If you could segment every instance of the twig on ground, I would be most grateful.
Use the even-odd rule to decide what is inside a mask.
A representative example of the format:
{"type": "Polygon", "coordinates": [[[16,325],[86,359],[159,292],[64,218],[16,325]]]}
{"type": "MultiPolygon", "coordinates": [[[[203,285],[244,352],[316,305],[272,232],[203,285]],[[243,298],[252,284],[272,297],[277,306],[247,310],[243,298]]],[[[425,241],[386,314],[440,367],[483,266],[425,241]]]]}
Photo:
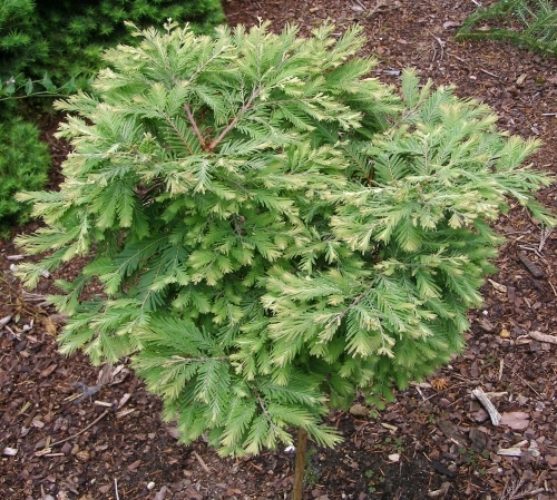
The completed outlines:
{"type": "Polygon", "coordinates": [[[540,398],[543,398],[542,394],[541,394],[532,386],[530,382],[529,382],[523,377],[519,374],[515,372],[512,374],[517,377],[534,393],[540,398]]]}
{"type": "Polygon", "coordinates": [[[483,68],[479,68],[479,71],[490,76],[494,78],[499,79],[499,76],[496,74],[483,68]]]}
{"type": "Polygon", "coordinates": [[[538,257],[543,258],[543,255],[539,252],[538,247],[533,246],[531,245],[527,245],[519,244],[518,247],[524,250],[529,251],[535,253],[538,257]]]}
{"type": "MultiPolygon", "coordinates": [[[[523,475],[517,482],[513,490],[510,492],[509,497],[510,498],[514,497],[522,487],[526,481],[523,475]]],[[[515,445],[519,448],[521,447],[519,445],[515,445]]],[[[519,443],[520,444],[524,444],[524,440],[523,442],[519,443]]]]}
{"type": "Polygon", "coordinates": [[[199,454],[194,450],[193,453],[196,459],[204,470],[209,474],[211,473],[211,472],[207,465],[199,454]]]}
{"type": "Polygon", "coordinates": [[[538,252],[542,252],[548,239],[552,232],[552,228],[542,228],[540,238],[540,242],[538,248],[538,252]]]}
{"type": "Polygon", "coordinates": [[[498,426],[502,417],[488,397],[482,389],[478,387],[472,391],[472,395],[479,401],[488,413],[491,421],[494,426],[498,426]]]}
{"type": "Polygon", "coordinates": [[[520,261],[523,265],[534,278],[539,279],[544,277],[545,273],[538,265],[531,261],[523,255],[519,253],[518,257],[520,261]]]}
{"type": "Polygon", "coordinates": [[[529,331],[529,336],[538,341],[546,343],[557,344],[557,336],[545,334],[541,332],[537,331],[529,331]]]}
{"type": "Polygon", "coordinates": [[[51,303],[47,300],[47,296],[41,294],[31,293],[24,290],[22,292],[22,296],[26,303],[27,302],[45,302],[49,304],[51,303]]]}
{"type": "Polygon", "coordinates": [[[78,388],[82,392],[74,400],[75,404],[80,403],[87,398],[91,401],[93,395],[100,391],[104,384],[98,384],[90,386],[79,381],[74,384],[74,387],[78,388]]]}
{"type": "Polygon", "coordinates": [[[452,385],[442,390],[438,391],[424,399],[419,403],[420,405],[428,401],[457,387],[463,386],[464,385],[468,385],[469,381],[464,381],[452,385]]]}
{"type": "MultiPolygon", "coordinates": [[[[372,18],[375,14],[384,8],[388,6],[388,1],[386,0],[379,0],[374,7],[370,9],[370,11],[365,14],[364,19],[368,19],[372,18]]],[[[394,8],[396,7],[392,7],[390,8],[394,8]]]]}
{"type": "Polygon", "coordinates": [[[19,334],[15,332],[6,324],[5,326],[4,324],[5,329],[9,331],[8,332],[12,334],[12,336],[18,339],[18,340],[20,339],[20,335],[19,334]]]}
{"type": "Polygon", "coordinates": [[[107,408],[112,408],[113,406],[113,404],[108,402],[97,400],[95,400],[93,404],[97,406],[99,406],[107,408]]]}
{"type": "Polygon", "coordinates": [[[510,500],[519,500],[533,496],[547,491],[545,488],[538,488],[533,490],[532,490],[516,495],[510,497],[510,500]]]}
{"type": "MultiPolygon", "coordinates": [[[[517,457],[521,457],[524,452],[522,448],[528,444],[528,440],[524,440],[517,443],[509,448],[502,448],[498,449],[497,454],[502,456],[517,457]]],[[[522,479],[509,495],[509,499],[511,497],[519,490],[523,483],[522,479]]]]}
{"type": "Polygon", "coordinates": [[[105,417],[110,413],[110,410],[106,410],[94,420],[84,428],[78,432],[64,439],[55,442],[49,445],[49,449],[50,448],[71,440],[77,437],[82,434],[88,430],[105,417]]]}
{"type": "Polygon", "coordinates": [[[552,290],[554,295],[557,297],[557,290],[551,281],[552,280],[547,280],[552,290]]]}
{"type": "Polygon", "coordinates": [[[424,402],[425,400],[426,402],[426,399],[421,390],[419,386],[416,385],[415,387],[418,393],[424,402]]]}
{"type": "Polygon", "coordinates": [[[114,487],[116,500],[120,500],[118,489],[118,485],[117,478],[114,478],[114,487]]]}
{"type": "Polygon", "coordinates": [[[17,254],[19,255],[10,255],[6,256],[6,259],[10,261],[16,261],[23,260],[25,257],[25,255],[17,254]]]}
{"type": "Polygon", "coordinates": [[[431,36],[434,38],[439,45],[440,49],[440,53],[439,57],[436,57],[438,51],[434,51],[433,55],[432,60],[436,60],[436,59],[440,61],[444,58],[444,52],[445,42],[438,37],[432,34],[431,36]]]}

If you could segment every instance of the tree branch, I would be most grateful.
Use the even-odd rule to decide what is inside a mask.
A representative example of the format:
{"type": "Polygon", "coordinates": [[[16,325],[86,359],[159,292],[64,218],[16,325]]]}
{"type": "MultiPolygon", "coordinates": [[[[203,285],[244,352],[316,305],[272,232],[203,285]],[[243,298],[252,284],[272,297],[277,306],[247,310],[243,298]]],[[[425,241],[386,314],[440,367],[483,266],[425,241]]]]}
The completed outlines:
{"type": "Polygon", "coordinates": [[[245,112],[251,108],[255,99],[259,96],[261,92],[261,88],[257,86],[252,92],[250,96],[246,102],[242,106],[237,114],[215,139],[207,146],[207,151],[213,151],[222,141],[226,136],[237,124],[240,119],[245,113],[245,112]]]}
{"type": "Polygon", "coordinates": [[[215,356],[193,357],[187,357],[179,355],[173,355],[170,359],[166,360],[161,364],[164,366],[169,366],[173,364],[182,363],[190,363],[199,362],[201,363],[211,361],[226,361],[229,359],[228,356],[215,356]]]}
{"type": "Polygon", "coordinates": [[[196,136],[203,150],[208,150],[205,140],[198,127],[194,116],[189,105],[186,103],[184,107],[187,117],[196,136]]]}

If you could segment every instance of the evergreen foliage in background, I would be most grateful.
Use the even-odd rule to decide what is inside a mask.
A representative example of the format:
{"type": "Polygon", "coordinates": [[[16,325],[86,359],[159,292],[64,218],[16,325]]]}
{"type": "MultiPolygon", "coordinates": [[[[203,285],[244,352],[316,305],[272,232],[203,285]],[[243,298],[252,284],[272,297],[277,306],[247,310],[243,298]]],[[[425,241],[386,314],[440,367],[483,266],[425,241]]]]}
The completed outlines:
{"type": "Polygon", "coordinates": [[[78,87],[83,87],[97,70],[102,52],[106,47],[131,40],[124,26],[124,21],[131,21],[142,25],[161,24],[169,18],[184,22],[189,21],[197,32],[207,32],[215,25],[225,20],[219,0],[87,0],[78,2],[71,0],[3,0],[0,4],[0,77],[2,81],[0,95],[11,95],[17,90],[24,90],[28,95],[33,93],[33,86],[53,92],[57,90],[64,93],[73,92],[78,87]]]}
{"type": "Polygon", "coordinates": [[[457,39],[483,39],[506,40],[524,47],[552,55],[557,57],[557,3],[553,0],[499,0],[487,6],[479,8],[465,20],[457,35],[457,39]],[[486,22],[488,26],[478,26],[486,22]]]}
{"type": "Polygon", "coordinates": [[[23,205],[15,200],[14,196],[18,191],[41,189],[46,181],[50,160],[47,145],[40,141],[38,129],[34,125],[18,120],[14,120],[0,125],[0,235],[6,232],[9,225],[24,221],[29,211],[25,209],[23,205]]]}
{"type": "Polygon", "coordinates": [[[132,20],[142,25],[155,24],[161,25],[168,18],[192,22],[192,28],[197,32],[205,32],[224,20],[220,0],[87,0],[78,2],[70,0],[1,0],[0,5],[0,120],[4,125],[2,132],[2,146],[0,162],[2,171],[7,177],[2,179],[1,194],[7,195],[0,200],[0,225],[19,222],[15,216],[23,207],[13,199],[14,188],[40,189],[45,178],[46,167],[49,163],[42,154],[45,148],[37,143],[37,132],[32,124],[24,125],[17,117],[28,113],[30,105],[35,113],[49,111],[52,98],[63,96],[87,87],[99,66],[102,50],[119,42],[131,41],[131,37],[125,28],[124,20],[132,20]],[[20,142],[12,140],[20,135],[24,140],[20,142]],[[37,176],[35,182],[29,179],[35,172],[37,176]],[[25,138],[25,129],[31,133],[25,138]],[[28,151],[22,150],[23,146],[29,147],[28,151]],[[38,97],[47,98],[39,101],[38,97]]]}
{"type": "MultiPolygon", "coordinates": [[[[2,80],[6,80],[17,75],[26,67],[31,66],[39,60],[44,59],[48,52],[48,45],[36,32],[38,22],[35,2],[31,0],[3,0],[0,4],[0,75],[2,80]]],[[[2,87],[8,86],[8,82],[3,81],[2,87]]]]}
{"type": "Polygon", "coordinates": [[[81,92],[57,106],[70,114],[60,132],[75,148],[63,166],[65,180],[59,192],[37,192],[20,195],[47,224],[35,234],[18,239],[29,254],[49,253],[41,262],[21,264],[19,274],[29,286],[35,286],[44,270],[54,271],[76,256],[95,256],[73,283],[58,282],[64,293],[52,300],[70,318],[60,338],[62,353],[84,350],[95,364],[131,357],[137,373],[164,402],[164,418],[177,421],[182,440],[187,443],[203,435],[223,454],[252,454],[291,441],[290,428],[303,428],[319,445],[334,446],[340,436],[322,422],[330,407],[346,407],[360,393],[380,407],[393,391],[429,374],[462,348],[468,309],[481,303],[480,289],[501,240],[488,225],[508,208],[508,197],[529,208],[541,221],[550,222],[531,194],[551,182],[548,177],[522,164],[538,144],[498,132],[495,117],[484,105],[456,98],[450,89],[421,85],[412,71],[403,73],[401,99],[388,87],[368,75],[375,62],[356,56],[364,42],[357,27],[335,40],[332,26],[321,27],[305,40],[291,26],[278,35],[268,33],[265,25],[248,30],[219,28],[215,39],[195,36],[190,29],[167,25],[164,33],[151,28],[141,33],[137,47],[121,46],[105,54],[110,68],[100,71],[91,94],[81,92]],[[93,279],[103,284],[105,293],[82,298],[82,292],[93,279]]]}

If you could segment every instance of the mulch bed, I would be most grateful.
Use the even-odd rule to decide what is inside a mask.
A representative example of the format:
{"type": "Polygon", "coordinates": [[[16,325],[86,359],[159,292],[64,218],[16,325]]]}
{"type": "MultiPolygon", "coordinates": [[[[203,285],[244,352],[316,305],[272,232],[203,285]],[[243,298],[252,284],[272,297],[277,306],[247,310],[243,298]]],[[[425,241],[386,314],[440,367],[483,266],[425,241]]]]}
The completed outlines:
{"type": "MultiPolygon", "coordinates": [[[[485,305],[471,314],[467,350],[433,378],[402,393],[380,414],[368,414],[357,404],[350,413],[333,413],[329,420],[344,434],[345,442],[336,450],[311,449],[306,498],[327,499],[512,499],[557,497],[557,362],[554,345],[533,339],[531,331],[553,334],[557,329],[557,231],[543,234],[522,209],[516,208],[496,225],[508,237],[497,262],[499,271],[484,288],[485,305]],[[496,428],[470,393],[481,386],[505,418],[496,428]],[[517,457],[502,455],[500,449],[513,449],[517,457]]],[[[125,364],[112,367],[92,367],[84,356],[61,357],[56,350],[55,335],[61,321],[40,295],[49,291],[56,276],[45,278],[36,296],[23,291],[10,270],[17,262],[18,251],[10,240],[0,244],[0,497],[8,499],[149,499],[289,498],[293,456],[284,449],[247,459],[220,459],[202,440],[187,448],[176,441],[173,427],[160,421],[158,400],[149,394],[125,364]]],[[[225,4],[230,24],[256,24],[259,18],[269,19],[273,30],[280,30],[287,22],[299,23],[304,34],[328,17],[336,22],[339,33],[351,23],[361,23],[369,40],[367,49],[380,59],[374,75],[394,85],[403,67],[413,66],[437,84],[456,84],[458,95],[482,99],[499,113],[501,127],[524,136],[539,137],[545,144],[533,160],[537,166],[557,172],[557,62],[499,42],[456,43],[453,38],[456,27],[474,7],[474,3],[449,0],[392,1],[368,0],[228,0],[225,4]]],[[[43,134],[56,159],[50,186],[59,183],[59,167],[68,147],[52,137],[54,123],[46,120],[43,134]]],[[[557,187],[546,189],[539,198],[552,207],[557,207],[557,187]]],[[[63,274],[71,277],[80,264],[75,262],[63,274]]]]}

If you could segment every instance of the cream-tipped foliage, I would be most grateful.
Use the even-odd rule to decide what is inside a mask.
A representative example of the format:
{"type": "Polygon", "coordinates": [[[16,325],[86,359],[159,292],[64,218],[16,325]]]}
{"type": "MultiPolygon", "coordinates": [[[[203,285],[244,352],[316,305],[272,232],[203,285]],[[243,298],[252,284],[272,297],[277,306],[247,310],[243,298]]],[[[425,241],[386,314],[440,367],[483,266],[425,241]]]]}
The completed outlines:
{"type": "Polygon", "coordinates": [[[71,141],[74,150],[64,165],[65,180],[59,192],[23,194],[48,224],[35,235],[19,238],[29,253],[51,252],[41,263],[20,265],[20,275],[33,286],[45,269],[52,271],[78,255],[95,255],[74,283],[59,283],[64,293],[54,301],[70,319],[60,339],[62,352],[86,351],[94,363],[113,362],[128,355],[151,391],[163,397],[165,418],[177,420],[183,441],[189,442],[204,434],[224,454],[254,453],[291,441],[290,428],[303,427],[320,445],[333,446],[340,437],[321,422],[329,407],[347,405],[360,390],[379,405],[397,387],[431,373],[462,347],[468,309],[481,303],[478,291],[496,253],[497,237],[487,224],[506,208],[509,194],[543,217],[530,194],[550,179],[520,164],[536,145],[496,132],[494,116],[483,106],[455,98],[449,89],[422,88],[412,72],[403,74],[403,99],[377,80],[367,77],[374,62],[355,56],[364,43],[357,28],[335,40],[331,25],[316,30],[311,38],[300,38],[292,27],[275,36],[264,25],[247,31],[219,29],[214,39],[174,26],[140,32],[137,47],[121,46],[105,54],[110,68],[99,73],[92,95],[78,94],[58,106],[70,114],[59,134],[71,141]],[[93,279],[104,285],[104,294],[81,300],[81,290],[93,279]]]}

